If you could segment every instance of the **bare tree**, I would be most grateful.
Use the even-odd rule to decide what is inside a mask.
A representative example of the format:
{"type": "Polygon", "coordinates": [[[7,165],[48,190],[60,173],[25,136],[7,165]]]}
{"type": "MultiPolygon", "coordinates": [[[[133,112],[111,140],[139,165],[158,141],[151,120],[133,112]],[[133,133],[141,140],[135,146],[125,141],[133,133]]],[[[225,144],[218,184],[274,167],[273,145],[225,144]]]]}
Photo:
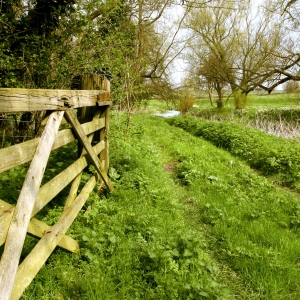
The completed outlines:
{"type": "Polygon", "coordinates": [[[264,89],[270,93],[279,85],[289,80],[299,80],[298,70],[300,58],[298,51],[299,47],[292,34],[290,24],[286,23],[283,27],[281,18],[268,9],[269,6],[263,6],[255,7],[251,1],[234,2],[220,1],[212,1],[211,6],[201,10],[193,10],[187,23],[194,35],[194,40],[191,46],[191,52],[196,56],[202,53],[198,57],[201,64],[204,62],[208,63],[207,57],[211,53],[219,60],[219,66],[223,71],[218,73],[217,80],[221,77],[230,85],[235,100],[236,108],[242,108],[245,106],[248,93],[259,87],[264,89]],[[202,51],[196,50],[198,46],[202,51]]]}
{"type": "Polygon", "coordinates": [[[293,21],[296,27],[299,26],[300,22],[300,1],[298,0],[275,0],[272,8],[283,16],[284,15],[288,18],[293,21]],[[275,6],[275,10],[274,8],[275,6]]]}

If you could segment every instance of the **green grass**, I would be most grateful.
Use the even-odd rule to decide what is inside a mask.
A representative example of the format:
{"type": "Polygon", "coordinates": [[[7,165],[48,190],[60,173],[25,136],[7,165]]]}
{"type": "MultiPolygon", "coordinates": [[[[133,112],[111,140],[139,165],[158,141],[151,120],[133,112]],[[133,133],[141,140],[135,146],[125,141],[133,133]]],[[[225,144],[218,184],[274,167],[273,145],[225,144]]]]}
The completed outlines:
{"type": "MultiPolygon", "coordinates": [[[[300,101],[299,94],[287,94],[283,92],[276,92],[278,93],[266,94],[262,94],[250,93],[247,97],[246,109],[259,109],[280,108],[290,106],[298,106],[300,101]]],[[[196,103],[197,107],[201,109],[211,109],[212,107],[210,103],[208,96],[207,98],[197,98],[196,103]]],[[[234,103],[234,99],[231,97],[227,98],[225,95],[224,100],[225,108],[230,109],[235,109],[234,103]]],[[[216,95],[213,99],[216,100],[216,95]]]]}
{"type": "MultiPolygon", "coordinates": [[[[138,123],[134,122],[130,137],[126,141],[121,133],[113,130],[111,134],[111,176],[114,180],[115,191],[110,195],[103,195],[100,199],[93,193],[84,209],[89,213],[82,212],[69,231],[70,235],[80,241],[81,255],[69,254],[57,249],[35,280],[25,293],[22,299],[190,299],[231,299],[230,292],[223,283],[223,278],[215,261],[208,253],[208,247],[203,233],[186,226],[181,200],[184,190],[177,186],[163,168],[161,159],[160,146],[154,145],[146,134],[143,122],[138,123]]],[[[33,240],[28,238],[24,253],[33,246],[33,240]]],[[[49,222],[56,216],[51,215],[49,220],[43,219],[49,222]]],[[[167,128],[167,124],[161,123],[167,128]]]]}
{"type": "MultiPolygon", "coordinates": [[[[203,225],[209,234],[207,236],[211,243],[212,250],[218,259],[235,271],[258,299],[297,299],[299,295],[299,286],[297,280],[299,273],[298,265],[299,261],[298,251],[299,243],[298,237],[299,235],[297,223],[298,217],[298,202],[297,195],[275,187],[263,177],[259,176],[240,161],[235,159],[226,152],[212,147],[201,139],[195,139],[177,131],[170,130],[167,138],[173,141],[167,145],[169,153],[177,154],[172,159],[178,161],[177,170],[177,178],[186,188],[193,199],[192,204],[199,210],[198,219],[203,225]]],[[[163,143],[163,138],[151,136],[157,142],[163,143]]]]}
{"type": "Polygon", "coordinates": [[[292,188],[299,192],[299,174],[300,162],[298,153],[300,152],[300,143],[265,133],[259,130],[250,128],[233,122],[216,122],[188,116],[180,116],[168,120],[169,123],[184,129],[194,135],[203,138],[207,140],[216,146],[224,149],[247,162],[253,168],[254,168],[262,174],[271,178],[278,184],[292,188]]]}
{"type": "MultiPolygon", "coordinates": [[[[116,116],[112,114],[112,129],[110,135],[111,176],[115,189],[112,194],[102,195],[99,199],[96,194],[92,194],[82,212],[70,229],[68,234],[80,241],[81,255],[70,254],[58,249],[49,259],[21,299],[186,299],[300,299],[299,278],[299,251],[300,205],[296,194],[274,186],[265,178],[258,175],[243,162],[200,138],[191,135],[179,128],[169,126],[162,118],[145,115],[133,115],[129,137],[125,138],[114,123],[116,116]],[[174,168],[173,173],[165,172],[166,165],[174,168]]],[[[31,248],[35,240],[27,238],[25,251],[31,248]]]]}
{"type": "Polygon", "coordinates": [[[274,94],[266,95],[261,95],[249,94],[247,100],[247,108],[250,109],[254,108],[257,109],[270,109],[295,106],[299,106],[299,95],[297,94],[275,93],[274,94]]]}

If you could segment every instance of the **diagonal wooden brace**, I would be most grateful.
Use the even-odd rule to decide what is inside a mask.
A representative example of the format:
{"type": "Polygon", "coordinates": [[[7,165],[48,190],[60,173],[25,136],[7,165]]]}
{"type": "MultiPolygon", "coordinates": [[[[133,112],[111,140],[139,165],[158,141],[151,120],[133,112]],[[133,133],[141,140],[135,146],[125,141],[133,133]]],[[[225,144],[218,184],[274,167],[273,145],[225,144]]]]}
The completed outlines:
{"type": "Polygon", "coordinates": [[[53,251],[69,228],[82,208],[88,198],[90,193],[94,188],[100,177],[96,171],[95,174],[90,178],[74,201],[71,206],[64,211],[57,223],[52,226],[50,231],[42,237],[30,253],[23,261],[20,265],[17,272],[15,283],[11,298],[10,300],[16,300],[20,298],[25,289],[31,282],[53,251]]]}
{"type": "Polygon", "coordinates": [[[82,144],[86,151],[91,161],[107,187],[111,192],[113,189],[111,182],[100,163],[99,159],[93,149],[91,144],[89,142],[75,114],[73,110],[68,110],[65,112],[65,116],[70,124],[71,124],[79,140],[82,144]]]}

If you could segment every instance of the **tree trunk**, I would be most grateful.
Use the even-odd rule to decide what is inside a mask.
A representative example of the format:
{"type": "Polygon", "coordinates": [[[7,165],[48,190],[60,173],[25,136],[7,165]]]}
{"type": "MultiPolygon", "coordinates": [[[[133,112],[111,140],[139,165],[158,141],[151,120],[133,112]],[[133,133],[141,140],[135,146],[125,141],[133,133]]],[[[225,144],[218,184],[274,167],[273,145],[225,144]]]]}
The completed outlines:
{"type": "Polygon", "coordinates": [[[213,93],[212,89],[208,89],[209,98],[211,106],[213,106],[213,93]]]}
{"type": "Polygon", "coordinates": [[[235,108],[238,109],[244,109],[246,106],[247,98],[247,94],[243,91],[241,89],[237,89],[237,87],[235,91],[233,91],[233,95],[235,104],[235,108]]]}
{"type": "Polygon", "coordinates": [[[223,106],[223,93],[222,88],[217,88],[218,99],[217,100],[217,108],[222,108],[223,106]]]}

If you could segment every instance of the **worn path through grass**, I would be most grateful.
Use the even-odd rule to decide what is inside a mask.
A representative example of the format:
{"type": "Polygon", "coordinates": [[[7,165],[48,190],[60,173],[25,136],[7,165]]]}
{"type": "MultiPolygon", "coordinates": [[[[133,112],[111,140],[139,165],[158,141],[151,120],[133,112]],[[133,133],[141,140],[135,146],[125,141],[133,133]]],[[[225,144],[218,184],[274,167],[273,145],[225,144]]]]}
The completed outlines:
{"type": "MultiPolygon", "coordinates": [[[[250,299],[283,300],[300,298],[299,282],[300,244],[299,239],[300,217],[300,206],[295,194],[277,189],[263,177],[259,176],[243,162],[200,138],[191,135],[179,128],[170,126],[163,118],[146,115],[136,115],[132,117],[130,134],[125,138],[116,126],[125,121],[112,114],[112,129],[110,135],[110,153],[111,163],[110,176],[114,185],[114,193],[100,196],[92,194],[82,212],[67,233],[80,242],[81,255],[73,255],[57,249],[26,291],[22,299],[86,299],[90,300],[127,299],[167,300],[180,299],[215,299],[219,300],[250,299]]],[[[50,216],[43,219],[46,223],[52,223],[61,207],[55,206],[50,216]]],[[[28,236],[24,256],[36,242],[28,236]]],[[[90,175],[88,171],[84,176],[86,181],[90,175]]]]}
{"type": "Polygon", "coordinates": [[[153,144],[159,147],[161,152],[165,155],[165,163],[171,163],[176,166],[175,172],[172,176],[177,184],[181,186],[184,192],[182,198],[185,208],[187,224],[204,232],[210,243],[213,256],[224,266],[224,270],[239,288],[235,289],[238,299],[300,299],[300,293],[298,279],[300,274],[299,269],[300,258],[299,253],[299,201],[296,194],[275,187],[263,177],[258,175],[245,164],[225,151],[214,147],[200,138],[195,138],[181,130],[176,130],[161,125],[161,120],[153,119],[145,127],[145,135],[149,136],[153,144]],[[247,296],[239,294],[243,291],[247,292],[247,296]],[[238,286],[242,281],[244,286],[238,286]]]}

